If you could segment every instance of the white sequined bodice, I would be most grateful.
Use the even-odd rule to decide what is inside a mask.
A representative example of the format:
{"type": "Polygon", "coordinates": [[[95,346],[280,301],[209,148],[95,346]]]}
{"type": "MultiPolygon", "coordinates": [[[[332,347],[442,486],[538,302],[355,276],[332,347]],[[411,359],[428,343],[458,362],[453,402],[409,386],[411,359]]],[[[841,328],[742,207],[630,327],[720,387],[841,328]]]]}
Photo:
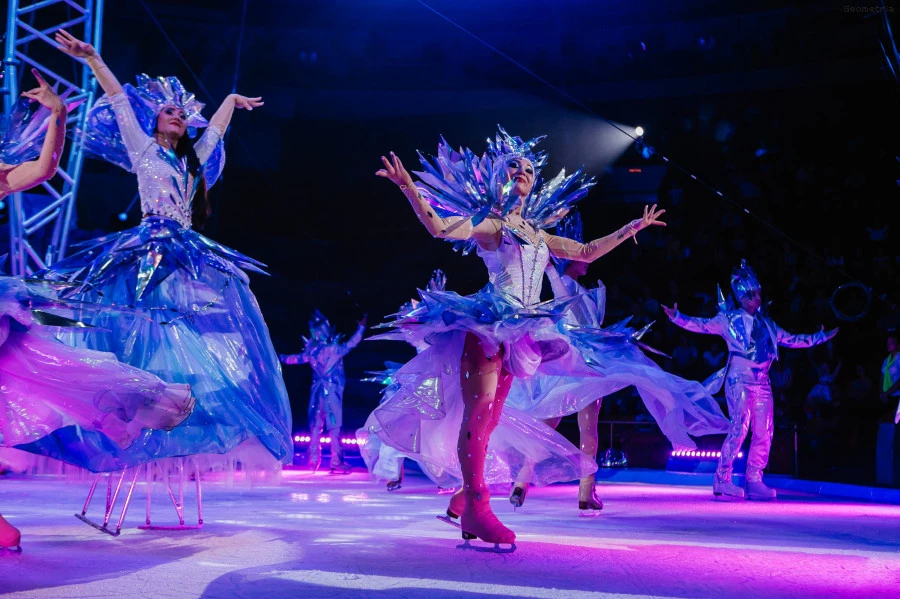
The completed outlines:
{"type": "Polygon", "coordinates": [[[539,237],[536,244],[531,244],[517,237],[504,225],[500,246],[495,251],[477,250],[487,267],[490,281],[496,290],[507,294],[522,302],[526,306],[531,306],[540,302],[540,298],[544,272],[549,260],[549,249],[543,238],[539,237]]]}
{"type": "MultiPolygon", "coordinates": [[[[174,151],[165,149],[144,132],[137,120],[125,95],[120,93],[110,99],[132,166],[132,171],[137,175],[142,214],[172,218],[188,229],[191,225],[192,200],[199,182],[189,175],[185,157],[180,159],[175,156],[174,151]]],[[[223,135],[211,125],[195,143],[194,147],[201,164],[206,162],[223,135]]]]}

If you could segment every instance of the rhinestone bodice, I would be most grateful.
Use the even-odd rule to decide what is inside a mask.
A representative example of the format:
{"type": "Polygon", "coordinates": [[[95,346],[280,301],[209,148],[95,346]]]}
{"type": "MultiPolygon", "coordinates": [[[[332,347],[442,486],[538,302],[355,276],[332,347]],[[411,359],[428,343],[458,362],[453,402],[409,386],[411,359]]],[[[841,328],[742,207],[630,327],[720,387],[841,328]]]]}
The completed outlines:
{"type": "Polygon", "coordinates": [[[478,252],[488,269],[489,279],[496,291],[512,296],[526,306],[532,306],[540,302],[544,271],[548,263],[550,254],[549,249],[540,232],[536,232],[527,225],[529,231],[522,231],[522,223],[503,222],[501,233],[501,241],[499,247],[493,251],[484,250],[479,248],[478,252]]]}
{"type": "MultiPolygon", "coordinates": [[[[145,132],[138,122],[125,94],[119,94],[110,99],[132,166],[132,171],[137,175],[142,213],[146,215],[156,215],[173,219],[188,229],[191,225],[192,202],[198,186],[198,180],[189,175],[186,158],[177,158],[173,150],[164,148],[145,132]]],[[[222,137],[222,133],[211,124],[193,145],[201,164],[205,163],[222,137]]]]}

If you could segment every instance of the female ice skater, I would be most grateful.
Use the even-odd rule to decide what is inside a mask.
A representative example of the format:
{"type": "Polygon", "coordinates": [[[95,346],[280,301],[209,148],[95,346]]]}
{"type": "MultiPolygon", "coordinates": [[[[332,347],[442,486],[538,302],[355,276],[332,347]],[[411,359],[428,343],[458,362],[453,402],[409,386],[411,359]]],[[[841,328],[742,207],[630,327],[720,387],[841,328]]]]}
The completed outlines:
{"type": "Polygon", "coordinates": [[[207,191],[221,172],[224,156],[222,139],[235,109],[251,110],[263,105],[261,99],[230,94],[208,122],[201,115],[202,105],[173,77],[139,77],[137,86],[121,85],[93,47],[60,30],[55,37],[63,52],[87,62],[106,94],[91,110],[85,131],[80,132],[87,150],[137,175],[143,218],[139,226],[88,242],[82,250],[37,275],[41,280],[68,284],[61,297],[130,309],[91,318],[89,323],[113,331],[101,341],[81,335],[68,335],[66,341],[77,346],[112,351],[123,361],[173,382],[190,384],[197,401],[193,414],[176,430],[146,432],[126,450],[109,444],[103,436],[71,426],[31,446],[37,452],[55,456],[58,447],[76,444],[94,472],[113,471],[163,458],[203,454],[226,465],[244,461],[244,470],[266,467],[280,471],[280,464],[292,461],[291,419],[289,403],[277,356],[245,271],[260,271],[260,264],[197,233],[191,226],[200,225],[210,214],[207,191]],[[193,137],[196,128],[206,127],[201,136],[193,137]]]}
{"type": "MultiPolygon", "coordinates": [[[[14,447],[35,441],[64,426],[77,425],[104,437],[121,449],[131,445],[143,429],[172,429],[190,414],[194,403],[187,384],[167,384],[155,376],[119,362],[113,354],[70,347],[54,339],[51,332],[43,331],[40,322],[55,305],[29,293],[22,279],[0,276],[0,447],[14,447]]],[[[7,129],[0,136],[0,198],[35,186],[51,178],[57,170],[64,144],[67,107],[37,72],[33,72],[40,86],[21,95],[42,106],[38,111],[29,110],[24,102],[17,105],[7,129]]],[[[20,549],[20,532],[0,516],[0,551],[20,549]]],[[[54,325],[64,324],[65,318],[54,318],[54,325]]]]}
{"type": "Polygon", "coordinates": [[[385,402],[374,411],[367,424],[368,432],[411,457],[459,471],[464,485],[451,500],[448,513],[461,516],[462,536],[497,543],[513,543],[516,535],[498,520],[490,508],[488,482],[492,478],[512,480],[524,463],[534,464],[533,477],[539,480],[572,480],[597,469],[595,464],[543,423],[502,408],[513,377],[530,377],[540,365],[575,351],[556,327],[572,299],[540,303],[543,272],[551,255],[590,263],[649,226],[662,225],[660,209],[646,207],[643,216],[609,236],[584,244],[555,236],[546,232],[592,184],[579,172],[534,185],[547,156],[532,149],[542,138],[526,141],[501,131],[480,159],[469,150],[454,152],[443,141],[435,167],[422,158],[427,172],[419,173],[422,183],[416,185],[397,156],[382,157],[384,168],[376,173],[398,185],[429,234],[476,249],[487,266],[490,284],[472,297],[448,292],[433,294],[414,311],[398,317],[393,326],[410,329],[431,346],[398,370],[385,402]]]}

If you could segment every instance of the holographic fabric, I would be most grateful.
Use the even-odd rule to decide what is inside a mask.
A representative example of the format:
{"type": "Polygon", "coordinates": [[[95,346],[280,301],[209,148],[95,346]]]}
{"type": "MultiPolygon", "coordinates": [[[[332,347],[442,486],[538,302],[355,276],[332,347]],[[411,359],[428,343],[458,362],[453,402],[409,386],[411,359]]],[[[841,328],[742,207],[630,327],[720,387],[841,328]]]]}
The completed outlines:
{"type": "MultiPolygon", "coordinates": [[[[341,438],[343,403],[343,395],[346,379],[343,363],[343,359],[362,339],[366,327],[361,324],[350,338],[345,341],[338,335],[325,317],[317,310],[310,324],[310,339],[304,339],[305,343],[302,353],[281,356],[281,361],[286,364],[309,364],[313,371],[313,381],[309,399],[308,416],[310,435],[313,440],[320,440],[323,430],[327,430],[332,440],[331,467],[335,468],[343,464],[341,438]]],[[[310,442],[310,462],[317,466],[319,462],[319,443],[310,442]]]]}
{"type": "Polygon", "coordinates": [[[605,307],[605,288],[601,285],[589,291],[568,276],[559,276],[554,268],[547,271],[556,298],[576,297],[562,326],[579,352],[574,352],[561,359],[543,364],[538,374],[528,379],[519,379],[514,382],[506,404],[539,419],[552,419],[578,412],[598,399],[630,386],[635,387],[649,412],[676,449],[693,449],[697,446],[691,437],[725,433],[729,423],[716,402],[701,384],[667,373],[640,350],[656,351],[639,341],[647,329],[637,330],[628,326],[628,319],[607,327],[602,327],[605,307]]]}
{"type": "MultiPolygon", "coordinates": [[[[185,158],[178,159],[171,150],[163,149],[153,138],[157,113],[144,102],[138,89],[126,83],[123,93],[111,97],[104,95],[89,111],[85,128],[74,132],[88,153],[137,174],[143,214],[157,214],[176,218],[185,226],[189,226],[190,206],[199,182],[189,175],[185,158]]],[[[188,133],[194,139],[194,145],[208,189],[214,185],[224,168],[225,154],[222,138],[225,133],[211,126],[197,138],[195,128],[189,126],[188,133]]],[[[196,126],[207,126],[205,119],[200,122],[194,119],[196,126]]]]}
{"type": "MultiPolygon", "coordinates": [[[[39,314],[32,310],[38,304],[20,279],[0,276],[0,446],[11,447],[44,439],[60,428],[77,425],[119,448],[129,447],[142,433],[142,428],[170,430],[189,416],[195,401],[187,384],[167,384],[158,377],[122,363],[110,353],[70,347],[53,338],[53,330],[40,325],[39,314]]],[[[103,335],[102,331],[95,330],[86,334],[103,335]]],[[[53,325],[62,324],[64,318],[57,318],[53,325]]]]}
{"type": "MultiPolygon", "coordinates": [[[[40,154],[43,145],[51,114],[50,110],[37,102],[21,97],[14,105],[9,114],[0,115],[0,163],[10,165],[16,165],[37,159],[40,154]]],[[[79,105],[81,101],[67,103],[67,110],[72,111],[79,105]]]]}
{"type": "MultiPolygon", "coordinates": [[[[532,192],[523,200],[522,217],[534,230],[542,230],[552,226],[569,211],[574,204],[585,196],[595,181],[585,176],[581,169],[567,176],[564,170],[551,180],[545,181],[539,174],[547,159],[546,153],[534,153],[533,148],[543,137],[536,138],[526,142],[517,137],[510,136],[501,128],[495,141],[489,140],[489,151],[479,157],[466,147],[454,152],[442,137],[437,156],[430,161],[420,152],[419,156],[424,171],[414,173],[421,179],[416,185],[422,195],[440,214],[464,217],[455,226],[468,222],[475,226],[490,217],[505,218],[520,201],[511,192],[515,183],[509,180],[505,170],[506,162],[512,157],[525,157],[532,161],[535,168],[536,177],[532,192]]],[[[475,248],[474,241],[454,242],[464,254],[475,248]]]]}
{"type": "MultiPolygon", "coordinates": [[[[139,226],[85,243],[82,250],[35,275],[34,286],[41,282],[57,290],[59,297],[101,304],[109,310],[85,316],[84,321],[111,333],[101,337],[68,332],[60,337],[73,346],[109,351],[123,361],[172,383],[189,383],[197,400],[193,414],[177,429],[145,431],[128,449],[119,448],[98,434],[71,425],[27,446],[30,451],[67,459],[96,471],[112,471],[162,458],[200,454],[240,456],[231,452],[246,442],[255,452],[261,446],[273,462],[291,463],[293,454],[290,407],[277,356],[245,271],[262,272],[261,264],[190,229],[191,200],[197,184],[187,173],[186,164],[161,148],[139,123],[132,94],[102,99],[92,113],[109,127],[106,148],[119,147],[125,154],[105,155],[112,162],[126,157],[128,166],[137,174],[145,218],[139,226]]],[[[220,132],[210,128],[194,146],[207,167],[217,148],[221,148],[220,132]]]]}
{"type": "MultiPolygon", "coordinates": [[[[371,414],[359,439],[378,437],[380,442],[425,465],[426,472],[437,481],[461,481],[460,464],[456,449],[464,408],[461,389],[461,360],[466,333],[474,333],[483,344],[486,355],[495,355],[502,345],[504,369],[519,376],[531,376],[544,360],[557,358],[569,351],[569,345],[556,325],[563,319],[573,298],[540,303],[539,299],[542,276],[549,259],[549,251],[542,238],[536,246],[525,242],[504,222],[501,245],[495,253],[478,250],[488,268],[490,283],[476,294],[464,297],[451,291],[419,291],[420,299],[410,311],[398,314],[386,327],[394,329],[373,339],[401,339],[425,349],[394,373],[383,403],[371,414]]],[[[505,407],[488,445],[484,478],[490,484],[513,482],[525,465],[534,464],[528,480],[540,485],[581,478],[595,471],[597,465],[558,433],[535,418],[505,407]]]]}
{"type": "MultiPolygon", "coordinates": [[[[720,288],[719,293],[719,312],[712,318],[689,317],[677,312],[671,322],[684,329],[693,332],[721,336],[725,341],[729,351],[728,365],[708,379],[706,386],[714,394],[724,383],[731,424],[721,452],[717,474],[721,482],[730,481],[734,460],[749,430],[753,431],[747,464],[747,482],[760,482],[767,463],[774,429],[772,392],[768,373],[772,364],[778,357],[778,347],[806,348],[827,342],[834,335],[823,331],[808,335],[788,333],[776,325],[773,320],[760,311],[754,315],[726,304],[720,288]]],[[[735,295],[759,288],[759,283],[743,261],[738,276],[732,278],[735,295]]]]}

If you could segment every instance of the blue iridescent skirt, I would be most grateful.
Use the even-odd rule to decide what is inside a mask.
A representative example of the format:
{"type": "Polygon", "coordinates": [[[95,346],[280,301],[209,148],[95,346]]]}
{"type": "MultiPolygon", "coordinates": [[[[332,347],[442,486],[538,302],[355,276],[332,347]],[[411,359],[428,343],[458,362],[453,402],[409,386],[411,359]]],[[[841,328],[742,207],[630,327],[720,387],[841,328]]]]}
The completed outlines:
{"type": "Polygon", "coordinates": [[[36,274],[30,283],[50,287],[58,297],[110,306],[108,312],[85,314],[81,320],[109,332],[102,334],[64,333],[59,338],[73,346],[112,352],[123,362],[159,376],[167,382],[189,384],[197,401],[192,415],[174,430],[146,430],[127,450],[116,446],[102,435],[74,426],[66,427],[20,449],[66,461],[96,472],[117,470],[163,458],[202,454],[229,455],[229,460],[246,460],[290,463],[293,453],[290,406],[277,357],[255,297],[249,288],[246,270],[261,272],[261,264],[166,218],[154,216],[145,218],[139,226],[87,242],[79,252],[36,274]]]}

